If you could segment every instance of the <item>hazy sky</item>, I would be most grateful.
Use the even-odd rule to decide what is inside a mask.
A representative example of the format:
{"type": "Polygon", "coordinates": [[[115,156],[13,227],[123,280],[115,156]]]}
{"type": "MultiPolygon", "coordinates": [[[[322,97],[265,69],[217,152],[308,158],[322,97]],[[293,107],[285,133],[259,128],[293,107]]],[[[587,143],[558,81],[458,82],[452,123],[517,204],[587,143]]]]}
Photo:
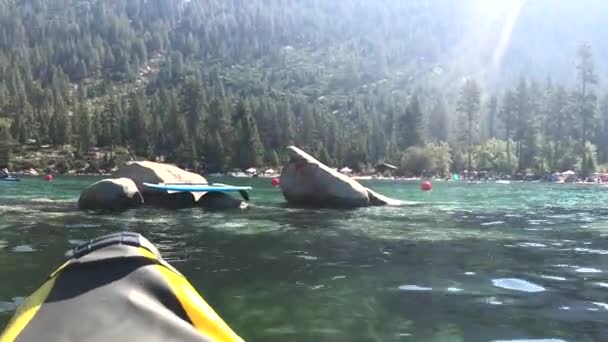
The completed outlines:
{"type": "Polygon", "coordinates": [[[608,0],[469,0],[460,2],[465,29],[462,39],[455,47],[459,60],[453,61],[476,74],[472,76],[480,77],[490,82],[495,79],[517,78],[519,73],[531,74],[538,78],[544,78],[552,73],[556,78],[571,82],[575,76],[576,48],[582,43],[588,43],[592,45],[600,74],[607,69],[601,63],[608,55],[608,32],[605,28],[605,24],[608,20],[608,0]],[[505,67],[512,71],[513,75],[504,75],[505,67]]]}

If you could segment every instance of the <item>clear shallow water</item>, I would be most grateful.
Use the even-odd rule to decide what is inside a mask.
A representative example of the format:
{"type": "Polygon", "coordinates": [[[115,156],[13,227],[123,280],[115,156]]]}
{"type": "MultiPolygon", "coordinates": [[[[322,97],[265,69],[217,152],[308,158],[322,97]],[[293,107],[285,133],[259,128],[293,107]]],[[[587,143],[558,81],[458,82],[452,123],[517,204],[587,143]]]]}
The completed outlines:
{"type": "Polygon", "coordinates": [[[366,183],[381,193],[411,202],[408,206],[396,208],[370,208],[348,211],[287,209],[279,191],[271,188],[267,179],[226,179],[222,182],[254,185],[252,209],[211,214],[197,209],[179,210],[141,209],[114,215],[77,212],[74,204],[81,189],[96,179],[72,176],[49,183],[30,178],[19,184],[0,184],[0,326],[4,326],[23,297],[31,293],[62,260],[64,252],[76,243],[107,233],[128,230],[140,232],[158,246],[165,258],[185,274],[211,305],[245,339],[253,341],[608,341],[608,188],[585,185],[435,183],[432,193],[421,193],[418,183],[375,181],[366,183]]]}

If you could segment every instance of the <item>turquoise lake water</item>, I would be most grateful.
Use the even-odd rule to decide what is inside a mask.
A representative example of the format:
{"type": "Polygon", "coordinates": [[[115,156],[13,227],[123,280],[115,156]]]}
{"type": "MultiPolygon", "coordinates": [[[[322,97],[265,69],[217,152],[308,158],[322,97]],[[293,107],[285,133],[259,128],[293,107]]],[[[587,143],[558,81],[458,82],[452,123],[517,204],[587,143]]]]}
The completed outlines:
{"type": "Polygon", "coordinates": [[[408,206],[337,210],[294,209],[286,207],[280,191],[271,187],[269,179],[220,179],[224,183],[253,185],[252,207],[246,211],[206,212],[199,209],[167,210],[147,208],[111,215],[76,211],[75,204],[81,189],[97,179],[83,177],[60,178],[50,184],[30,177],[19,184],[0,184],[0,328],[6,324],[23,297],[34,291],[63,259],[63,254],[75,244],[104,234],[126,230],[139,232],[156,244],[165,258],[183,273],[232,328],[248,341],[508,341],[513,340],[580,341],[608,341],[608,186],[529,183],[497,184],[469,184],[457,182],[436,182],[431,193],[420,192],[418,182],[370,181],[364,183],[381,193],[410,202],[408,206]]]}

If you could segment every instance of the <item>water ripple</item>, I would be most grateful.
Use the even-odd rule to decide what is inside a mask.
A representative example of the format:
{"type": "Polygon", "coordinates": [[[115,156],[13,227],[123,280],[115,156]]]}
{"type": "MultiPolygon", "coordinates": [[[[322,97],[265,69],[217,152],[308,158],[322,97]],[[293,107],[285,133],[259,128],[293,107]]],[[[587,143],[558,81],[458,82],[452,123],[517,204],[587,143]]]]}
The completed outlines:
{"type": "Polygon", "coordinates": [[[402,285],[398,287],[400,288],[399,289],[403,291],[432,291],[432,288],[428,287],[424,287],[416,285],[402,285]]]}
{"type": "Polygon", "coordinates": [[[501,279],[497,279],[491,280],[494,286],[506,289],[525,292],[533,293],[542,292],[546,290],[544,287],[538,285],[525,280],[514,278],[503,278],[501,279]]]}
{"type": "Polygon", "coordinates": [[[608,250],[595,249],[585,248],[574,248],[573,251],[583,253],[593,254],[604,255],[608,255],[608,250]]]}
{"type": "Polygon", "coordinates": [[[29,253],[34,252],[37,250],[32,247],[33,246],[27,245],[22,245],[12,248],[13,253],[14,252],[19,253],[29,253]]]}

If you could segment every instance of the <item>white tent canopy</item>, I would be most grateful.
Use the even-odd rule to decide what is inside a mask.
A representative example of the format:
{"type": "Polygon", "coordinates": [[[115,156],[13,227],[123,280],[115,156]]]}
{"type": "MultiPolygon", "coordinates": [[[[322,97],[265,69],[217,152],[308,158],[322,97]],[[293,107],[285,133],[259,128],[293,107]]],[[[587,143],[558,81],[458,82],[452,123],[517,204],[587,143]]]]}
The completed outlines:
{"type": "Polygon", "coordinates": [[[257,169],[252,167],[245,170],[246,173],[250,173],[252,174],[257,173],[257,169]]]}
{"type": "Polygon", "coordinates": [[[268,169],[263,173],[268,174],[276,174],[277,172],[273,169],[268,169]]]}
{"type": "Polygon", "coordinates": [[[570,170],[563,172],[562,175],[568,175],[566,176],[572,175],[576,175],[576,172],[572,171],[573,170],[570,170]]]}
{"type": "Polygon", "coordinates": [[[348,167],[342,167],[344,168],[340,169],[340,172],[345,174],[352,173],[353,170],[348,167]]]}

